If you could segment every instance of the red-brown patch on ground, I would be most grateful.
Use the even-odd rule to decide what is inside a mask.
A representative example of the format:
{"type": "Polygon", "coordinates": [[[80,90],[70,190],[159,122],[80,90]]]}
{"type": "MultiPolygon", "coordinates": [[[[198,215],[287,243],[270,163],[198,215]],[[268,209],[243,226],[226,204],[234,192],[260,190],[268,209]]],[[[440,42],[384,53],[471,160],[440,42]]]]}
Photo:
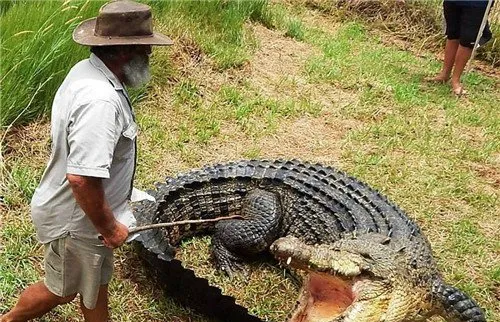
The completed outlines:
{"type": "Polygon", "coordinates": [[[493,164],[489,165],[485,164],[473,163],[474,164],[470,164],[470,166],[474,172],[476,172],[481,178],[485,180],[486,183],[490,185],[494,188],[496,189],[500,189],[500,172],[499,168],[500,164],[495,165],[493,164]]]}

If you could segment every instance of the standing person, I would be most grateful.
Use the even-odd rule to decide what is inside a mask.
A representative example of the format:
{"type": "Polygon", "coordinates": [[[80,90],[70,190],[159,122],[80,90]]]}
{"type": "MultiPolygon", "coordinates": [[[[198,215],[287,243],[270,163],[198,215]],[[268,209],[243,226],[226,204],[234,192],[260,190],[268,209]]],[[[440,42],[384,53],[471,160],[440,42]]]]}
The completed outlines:
{"type": "MultiPolygon", "coordinates": [[[[472,0],[468,1],[462,0],[444,0],[443,7],[446,25],[446,31],[447,39],[445,47],[444,60],[440,73],[435,77],[428,80],[443,83],[450,80],[453,93],[459,96],[465,93],[461,80],[462,74],[471,56],[476,39],[486,10],[488,5],[488,0],[472,0]]],[[[483,45],[493,37],[487,22],[478,45],[483,45]]]]}
{"type": "Polygon", "coordinates": [[[149,57],[152,45],[171,45],[172,41],[168,37],[152,32],[152,15],[150,6],[130,1],[116,1],[104,5],[96,18],[82,22],[74,31],[73,38],[77,43],[90,47],[91,53],[90,58],[80,62],[73,67],[56,93],[52,107],[51,124],[52,153],[44,174],[31,202],[32,217],[37,233],[37,237],[45,248],[45,279],[26,288],[21,294],[16,306],[2,317],[0,322],[26,321],[43,315],[59,305],[71,302],[79,293],[82,313],[86,322],[102,322],[108,320],[108,287],[113,271],[113,249],[123,244],[128,236],[128,227],[136,223],[128,204],[131,194],[136,162],[136,140],[137,128],[127,92],[125,86],[135,87],[149,81],[149,57]],[[97,239],[100,234],[103,238],[102,242],[97,239]]]}

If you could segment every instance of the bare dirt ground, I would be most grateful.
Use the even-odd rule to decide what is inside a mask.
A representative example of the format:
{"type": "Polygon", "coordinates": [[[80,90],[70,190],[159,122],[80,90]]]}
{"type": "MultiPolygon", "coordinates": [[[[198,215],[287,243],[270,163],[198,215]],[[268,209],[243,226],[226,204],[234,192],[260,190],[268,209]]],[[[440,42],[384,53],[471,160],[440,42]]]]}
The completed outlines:
{"type": "MultiPolygon", "coordinates": [[[[305,115],[300,117],[281,120],[275,132],[271,136],[252,137],[245,134],[232,122],[222,122],[219,135],[208,142],[206,148],[200,149],[193,145],[188,145],[187,149],[196,154],[196,165],[241,158],[242,152],[249,150],[258,150],[260,156],[266,158],[292,157],[338,165],[342,139],[347,131],[363,126],[361,121],[339,117],[339,110],[345,106],[356,102],[357,96],[350,92],[329,84],[322,83],[318,84],[310,83],[304,73],[304,67],[310,57],[320,52],[314,47],[285,36],[283,32],[268,29],[260,25],[253,24],[246,26],[253,31],[259,47],[245,66],[239,69],[232,69],[222,72],[214,68],[209,58],[203,55],[196,46],[183,38],[178,46],[174,46],[172,56],[180,75],[197,81],[204,101],[212,101],[216,92],[223,86],[240,86],[243,82],[248,89],[265,97],[280,100],[304,100],[320,107],[320,117],[305,115]]],[[[176,127],[177,118],[171,115],[176,111],[172,106],[173,99],[171,91],[156,87],[154,98],[141,106],[145,113],[153,113],[161,119],[167,132],[176,127]]],[[[184,169],[192,165],[183,164],[177,152],[167,154],[157,169],[172,173],[179,169],[184,169]]],[[[325,21],[332,30],[334,25],[325,21]]],[[[322,17],[316,17],[314,21],[319,21],[322,17]]]]}

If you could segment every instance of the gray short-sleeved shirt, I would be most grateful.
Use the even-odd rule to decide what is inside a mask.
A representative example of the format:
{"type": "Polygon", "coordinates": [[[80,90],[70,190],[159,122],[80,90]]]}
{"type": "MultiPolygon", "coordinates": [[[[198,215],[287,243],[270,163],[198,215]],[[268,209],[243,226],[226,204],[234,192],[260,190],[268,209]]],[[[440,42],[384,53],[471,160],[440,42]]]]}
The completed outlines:
{"type": "Polygon", "coordinates": [[[106,198],[117,220],[129,226],[135,225],[135,220],[128,205],[135,168],[137,127],[126,90],[116,77],[97,56],[91,54],[90,58],[80,62],[72,68],[58,90],[53,102],[51,118],[51,130],[52,148],[49,162],[31,202],[32,218],[37,231],[37,237],[44,244],[67,234],[87,238],[97,238],[98,234],[93,225],[73,197],[72,190],[66,178],[66,174],[71,174],[103,178],[103,186],[106,198]]]}

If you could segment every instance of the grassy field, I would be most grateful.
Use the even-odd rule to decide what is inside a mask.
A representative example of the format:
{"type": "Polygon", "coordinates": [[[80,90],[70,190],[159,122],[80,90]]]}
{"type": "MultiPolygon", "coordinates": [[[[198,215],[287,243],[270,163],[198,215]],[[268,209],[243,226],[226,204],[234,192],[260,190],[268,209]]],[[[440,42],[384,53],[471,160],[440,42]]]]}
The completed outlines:
{"type": "MultiPolygon", "coordinates": [[[[346,19],[305,1],[268,4],[264,1],[206,2],[173,2],[154,3],[158,30],[173,37],[175,44],[170,49],[158,48],[153,53],[153,83],[135,93],[137,117],[140,126],[137,186],[146,189],[170,175],[209,163],[245,158],[297,158],[339,167],[375,187],[403,208],[422,228],[431,241],[436,258],[446,280],[470,293],[486,310],[489,321],[500,321],[500,109],[499,76],[475,70],[465,76],[464,83],[470,94],[461,98],[452,96],[448,85],[428,85],[422,79],[438,72],[440,65],[439,56],[354,18],[346,19]]],[[[22,289],[42,276],[42,249],[36,241],[29,215],[29,201],[47,161],[50,146],[48,121],[44,118],[0,132],[1,142],[0,264],[0,313],[11,307],[22,289]]],[[[187,241],[178,255],[188,265],[235,297],[252,312],[269,321],[282,321],[293,303],[282,299],[295,297],[296,287],[275,268],[264,266],[254,270],[249,281],[230,281],[213,270],[207,259],[209,238],[187,241]]],[[[113,321],[210,321],[166,299],[146,277],[136,255],[128,245],[117,251],[116,277],[111,284],[111,310],[113,321]]],[[[8,78],[2,53],[2,106],[47,108],[57,83],[35,92],[55,71],[64,75],[71,63],[85,56],[85,51],[68,41],[58,52],[68,59],[56,64],[36,79],[29,69],[16,83],[32,85],[3,88],[8,78]],[[22,91],[24,102],[6,106],[6,93],[22,91]]],[[[39,321],[80,321],[77,305],[72,304],[57,309],[39,321]]],[[[93,2],[78,2],[72,10],[84,10],[82,15],[92,15],[99,5],[93,2]]],[[[18,61],[35,71],[41,69],[20,51],[18,61]]],[[[6,43],[4,21],[2,16],[2,47],[6,43]]],[[[35,11],[24,10],[22,14],[36,16],[35,11]]],[[[17,40],[17,48],[23,49],[23,40],[17,40]]],[[[68,34],[70,22],[60,33],[68,34]]],[[[58,14],[53,19],[63,19],[71,19],[58,14]]],[[[15,37],[28,37],[28,32],[15,37]]],[[[49,37],[42,44],[52,43],[49,37]]],[[[17,30],[29,30],[28,25],[17,30]]]]}

